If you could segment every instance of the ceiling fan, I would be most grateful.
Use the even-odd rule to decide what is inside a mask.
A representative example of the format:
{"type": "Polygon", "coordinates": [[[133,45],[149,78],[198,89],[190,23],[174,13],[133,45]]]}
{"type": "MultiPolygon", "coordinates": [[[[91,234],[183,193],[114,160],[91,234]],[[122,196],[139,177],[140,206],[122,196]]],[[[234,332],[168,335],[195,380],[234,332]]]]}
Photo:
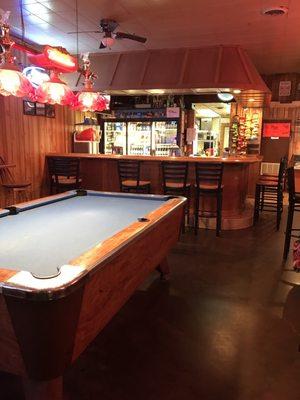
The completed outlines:
{"type": "Polygon", "coordinates": [[[99,49],[111,48],[116,40],[125,39],[136,41],[142,43],[144,43],[148,40],[144,37],[138,36],[138,35],[121,32],[115,32],[115,31],[119,25],[115,20],[109,19],[101,19],[99,25],[100,29],[96,31],[83,31],[69,32],[69,34],[90,33],[103,33],[104,35],[100,43],[99,49]]]}

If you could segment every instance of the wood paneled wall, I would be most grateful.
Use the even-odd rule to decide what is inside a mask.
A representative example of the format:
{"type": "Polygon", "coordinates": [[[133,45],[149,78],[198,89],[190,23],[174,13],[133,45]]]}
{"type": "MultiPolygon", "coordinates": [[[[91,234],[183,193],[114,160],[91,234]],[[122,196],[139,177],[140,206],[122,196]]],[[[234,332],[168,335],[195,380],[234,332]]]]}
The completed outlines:
{"type": "Polygon", "coordinates": [[[299,88],[300,80],[300,73],[285,73],[287,74],[282,74],[264,75],[262,76],[267,85],[272,93],[272,101],[275,102],[279,101],[281,103],[291,103],[294,101],[300,101],[300,92],[299,88]],[[291,92],[289,96],[279,96],[279,86],[281,81],[291,81],[291,92]]]}
{"type": "MultiPolygon", "coordinates": [[[[52,152],[66,152],[71,150],[72,142],[72,132],[74,128],[74,123],[82,121],[83,115],[73,111],[66,107],[56,106],[56,114],[55,118],[48,118],[40,116],[33,116],[23,115],[23,100],[12,96],[8,97],[0,96],[0,155],[9,163],[16,164],[16,167],[11,169],[17,181],[28,181],[32,182],[31,193],[32,198],[36,198],[45,194],[44,180],[45,153],[52,152]]],[[[0,189],[0,207],[4,205],[4,198],[2,189],[0,189]]]]}
{"type": "Polygon", "coordinates": [[[281,120],[290,120],[292,124],[291,125],[291,137],[289,147],[289,158],[291,158],[293,154],[300,154],[300,101],[289,104],[271,103],[271,107],[265,110],[264,109],[263,119],[281,120]]]}

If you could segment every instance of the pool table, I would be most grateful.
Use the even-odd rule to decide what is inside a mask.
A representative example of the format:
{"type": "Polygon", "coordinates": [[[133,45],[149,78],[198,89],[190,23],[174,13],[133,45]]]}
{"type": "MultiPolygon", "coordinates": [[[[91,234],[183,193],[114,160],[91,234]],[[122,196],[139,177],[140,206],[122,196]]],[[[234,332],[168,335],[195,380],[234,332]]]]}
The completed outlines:
{"type": "Polygon", "coordinates": [[[75,360],[124,304],[151,271],[158,269],[162,276],[168,272],[166,256],[179,237],[184,207],[186,199],[179,197],[111,193],[80,190],[65,193],[16,205],[0,212],[0,369],[23,377],[26,398],[33,400],[62,399],[62,376],[67,367],[75,360]]]}

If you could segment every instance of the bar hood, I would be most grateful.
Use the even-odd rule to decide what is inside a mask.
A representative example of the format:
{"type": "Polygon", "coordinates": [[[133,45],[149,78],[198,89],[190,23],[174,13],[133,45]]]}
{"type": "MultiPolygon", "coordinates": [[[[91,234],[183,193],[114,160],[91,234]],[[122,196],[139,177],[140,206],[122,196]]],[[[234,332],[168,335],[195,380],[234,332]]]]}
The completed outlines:
{"type": "MultiPolygon", "coordinates": [[[[99,77],[95,84],[95,89],[104,91],[108,94],[121,95],[160,94],[168,93],[189,94],[215,93],[219,91],[238,90],[242,92],[234,95],[237,101],[244,106],[259,107],[268,105],[271,98],[271,93],[258,72],[247,53],[243,48],[237,45],[224,46],[220,45],[197,48],[165,49],[118,53],[94,54],[90,56],[93,70],[99,77]]],[[[65,77],[73,89],[77,79],[76,75],[69,75],[65,77]]]]}

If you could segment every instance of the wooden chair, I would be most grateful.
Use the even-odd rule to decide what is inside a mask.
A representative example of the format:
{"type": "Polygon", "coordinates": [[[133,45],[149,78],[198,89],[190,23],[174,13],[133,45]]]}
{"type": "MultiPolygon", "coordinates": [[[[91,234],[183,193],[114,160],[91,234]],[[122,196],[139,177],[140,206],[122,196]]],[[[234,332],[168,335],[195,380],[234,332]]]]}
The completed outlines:
{"type": "Polygon", "coordinates": [[[294,212],[300,212],[300,193],[295,192],[295,184],[294,167],[287,168],[287,176],[288,186],[289,198],[288,215],[285,236],[284,251],[283,258],[285,261],[289,253],[291,237],[295,237],[299,239],[299,235],[292,235],[292,232],[300,231],[300,229],[293,229],[293,224],[294,212]]]}
{"type": "Polygon", "coordinates": [[[259,179],[256,184],[255,198],[254,215],[253,220],[255,225],[259,218],[259,213],[264,211],[271,212],[276,212],[277,216],[276,221],[276,226],[277,230],[279,230],[283,208],[283,193],[285,173],[287,164],[287,158],[282,158],[280,162],[279,170],[278,175],[260,175],[259,179]]]}
{"type": "Polygon", "coordinates": [[[6,166],[5,160],[0,156],[0,178],[1,184],[4,190],[5,201],[5,205],[7,206],[21,202],[30,200],[29,189],[31,186],[31,182],[26,182],[16,181],[13,174],[11,173],[10,168],[6,166]]]}
{"type": "Polygon", "coordinates": [[[146,193],[150,193],[150,181],[145,181],[140,179],[140,170],[141,162],[134,160],[118,160],[118,170],[120,186],[120,192],[146,193]]]}
{"type": "Polygon", "coordinates": [[[55,193],[59,193],[64,191],[71,190],[79,189],[81,185],[82,180],[80,177],[80,159],[75,157],[48,157],[48,170],[50,181],[50,193],[53,194],[55,189],[55,193]]]}
{"type": "Polygon", "coordinates": [[[199,217],[210,218],[216,218],[216,236],[219,236],[221,231],[222,211],[222,205],[223,191],[224,185],[222,184],[223,170],[223,163],[195,163],[196,182],[195,189],[195,198],[194,221],[194,231],[197,236],[198,230],[199,217]],[[200,210],[200,204],[201,198],[208,198],[211,197],[215,197],[216,201],[216,211],[208,210],[200,210]]]}
{"type": "MultiPolygon", "coordinates": [[[[187,216],[187,223],[189,223],[190,204],[191,190],[191,184],[187,182],[188,172],[188,162],[173,162],[163,161],[162,164],[163,188],[163,193],[167,195],[183,196],[187,198],[187,204],[185,207],[185,216],[187,216]]],[[[184,233],[185,230],[185,217],[184,219],[182,229],[184,233]]]]}

